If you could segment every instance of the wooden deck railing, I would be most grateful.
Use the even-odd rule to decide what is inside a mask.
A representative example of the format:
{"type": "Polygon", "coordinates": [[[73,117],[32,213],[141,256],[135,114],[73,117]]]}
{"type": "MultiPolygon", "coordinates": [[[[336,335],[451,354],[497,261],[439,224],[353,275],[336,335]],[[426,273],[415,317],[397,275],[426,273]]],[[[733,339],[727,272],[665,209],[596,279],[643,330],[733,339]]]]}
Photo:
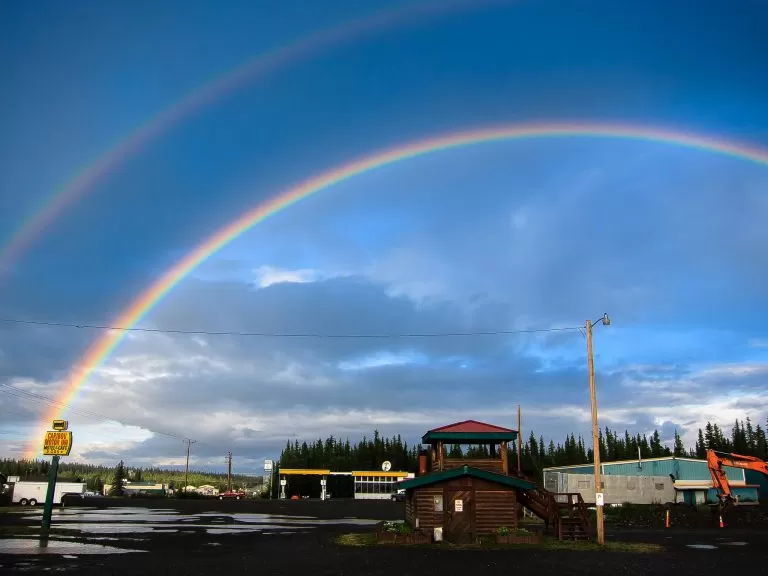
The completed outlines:
{"type": "MultiPolygon", "coordinates": [[[[471,467],[498,473],[503,473],[503,464],[501,459],[452,459],[446,458],[443,464],[443,470],[448,470],[458,468],[465,466],[471,467]]],[[[439,462],[434,461],[432,465],[432,471],[435,472],[439,471],[439,462]]]]}

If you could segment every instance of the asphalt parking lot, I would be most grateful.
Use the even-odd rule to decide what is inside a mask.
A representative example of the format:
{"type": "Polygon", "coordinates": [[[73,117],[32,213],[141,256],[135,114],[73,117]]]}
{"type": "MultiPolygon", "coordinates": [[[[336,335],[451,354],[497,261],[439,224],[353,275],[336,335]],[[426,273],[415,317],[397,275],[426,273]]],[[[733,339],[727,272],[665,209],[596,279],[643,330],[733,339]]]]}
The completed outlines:
{"type": "Polygon", "coordinates": [[[334,543],[338,534],[371,530],[374,524],[385,519],[402,519],[405,508],[402,503],[343,500],[331,501],[261,501],[103,500],[55,511],[52,536],[43,550],[34,532],[40,521],[41,509],[13,508],[0,513],[0,572],[7,573],[138,574],[245,574],[262,573],[292,575],[375,575],[474,574],[591,574],[696,575],[745,570],[752,572],[763,563],[768,540],[766,529],[680,530],[671,529],[607,530],[607,539],[661,544],[666,550],[657,554],[528,549],[472,550],[397,547],[347,548],[334,543]]]}

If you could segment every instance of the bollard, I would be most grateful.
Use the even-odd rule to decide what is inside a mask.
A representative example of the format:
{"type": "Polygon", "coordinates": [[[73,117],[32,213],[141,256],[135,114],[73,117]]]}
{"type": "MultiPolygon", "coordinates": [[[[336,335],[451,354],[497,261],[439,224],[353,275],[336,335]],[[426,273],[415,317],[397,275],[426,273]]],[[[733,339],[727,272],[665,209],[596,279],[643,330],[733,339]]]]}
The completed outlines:
{"type": "Polygon", "coordinates": [[[670,512],[668,509],[666,512],[665,528],[669,528],[670,524],[670,512]]]}

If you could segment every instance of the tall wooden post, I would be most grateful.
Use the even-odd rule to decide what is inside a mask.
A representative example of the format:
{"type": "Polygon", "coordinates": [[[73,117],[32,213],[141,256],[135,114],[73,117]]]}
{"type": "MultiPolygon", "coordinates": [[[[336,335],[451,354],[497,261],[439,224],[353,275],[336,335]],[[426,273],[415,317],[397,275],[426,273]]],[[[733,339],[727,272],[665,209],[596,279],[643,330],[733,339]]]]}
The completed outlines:
{"type": "MultiPolygon", "coordinates": [[[[587,320],[585,326],[586,332],[589,378],[592,424],[593,455],[594,467],[595,489],[596,493],[602,493],[600,449],[595,380],[593,355],[592,334],[592,322],[587,320]]],[[[596,510],[597,540],[600,545],[604,544],[604,513],[602,502],[596,502],[596,510]]]]}
{"type": "Polygon", "coordinates": [[[509,475],[508,456],[508,446],[507,441],[503,441],[500,446],[501,454],[502,465],[503,475],[509,475]]]}
{"type": "Polygon", "coordinates": [[[518,406],[518,423],[517,446],[517,468],[518,474],[521,474],[521,409],[519,404],[518,406]]]}
{"type": "Polygon", "coordinates": [[[232,493],[232,478],[231,474],[232,464],[232,453],[230,450],[227,454],[228,470],[228,492],[232,493]]]}
{"type": "Polygon", "coordinates": [[[187,489],[188,483],[189,459],[190,453],[190,447],[192,443],[196,443],[196,440],[186,439],[184,441],[187,445],[186,457],[185,476],[185,482],[183,491],[185,494],[187,489]]]}

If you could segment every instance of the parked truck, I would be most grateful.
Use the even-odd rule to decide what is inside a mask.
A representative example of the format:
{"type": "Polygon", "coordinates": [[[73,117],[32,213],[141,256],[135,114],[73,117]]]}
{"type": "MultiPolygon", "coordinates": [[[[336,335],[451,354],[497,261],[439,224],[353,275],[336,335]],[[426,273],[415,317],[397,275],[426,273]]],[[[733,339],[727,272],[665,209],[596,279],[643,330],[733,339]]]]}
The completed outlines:
{"type": "MultiPolygon", "coordinates": [[[[12,484],[12,503],[17,503],[24,506],[28,505],[32,506],[44,504],[46,498],[48,483],[44,482],[19,481],[12,484]]],[[[61,504],[63,494],[81,494],[85,491],[86,483],[66,482],[57,482],[55,487],[53,504],[61,504]]]]}

